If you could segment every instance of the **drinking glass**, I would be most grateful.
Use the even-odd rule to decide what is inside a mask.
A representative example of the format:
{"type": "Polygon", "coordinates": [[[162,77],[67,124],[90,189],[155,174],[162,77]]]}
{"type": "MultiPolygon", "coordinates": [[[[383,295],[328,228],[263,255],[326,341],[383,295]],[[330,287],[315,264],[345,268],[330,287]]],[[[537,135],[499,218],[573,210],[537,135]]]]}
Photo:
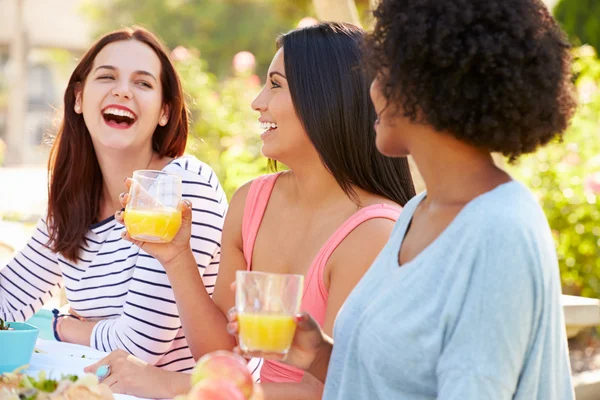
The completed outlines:
{"type": "Polygon", "coordinates": [[[238,315],[240,349],[246,352],[257,351],[286,355],[288,351],[295,333],[296,325],[295,315],[299,312],[303,293],[303,275],[281,274],[247,271],[236,271],[236,307],[238,315]]]}
{"type": "Polygon", "coordinates": [[[182,195],[181,190],[182,182],[179,176],[162,171],[146,170],[138,170],[133,173],[132,182],[129,193],[129,199],[124,216],[125,225],[130,236],[134,239],[149,242],[166,243],[172,240],[180,228],[182,217],[179,205],[182,195]]]}

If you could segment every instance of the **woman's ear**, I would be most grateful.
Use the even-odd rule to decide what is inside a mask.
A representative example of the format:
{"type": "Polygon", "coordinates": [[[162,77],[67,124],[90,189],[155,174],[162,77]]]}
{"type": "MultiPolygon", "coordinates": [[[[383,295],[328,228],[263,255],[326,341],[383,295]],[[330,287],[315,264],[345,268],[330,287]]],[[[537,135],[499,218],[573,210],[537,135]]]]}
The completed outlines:
{"type": "Polygon", "coordinates": [[[82,88],[80,83],[77,83],[75,87],[74,93],[75,95],[75,102],[74,109],[75,113],[80,114],[82,114],[82,88]]]}
{"type": "Polygon", "coordinates": [[[159,120],[159,125],[162,126],[166,126],[169,120],[170,110],[170,108],[168,104],[165,104],[163,107],[160,119],[159,120]]]}

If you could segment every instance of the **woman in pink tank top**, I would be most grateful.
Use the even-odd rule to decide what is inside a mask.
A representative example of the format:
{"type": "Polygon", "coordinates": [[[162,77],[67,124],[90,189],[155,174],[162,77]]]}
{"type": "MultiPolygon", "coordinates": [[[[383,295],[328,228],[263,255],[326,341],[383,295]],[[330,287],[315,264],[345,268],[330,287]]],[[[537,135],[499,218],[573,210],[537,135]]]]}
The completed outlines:
{"type": "MultiPolygon", "coordinates": [[[[242,264],[249,270],[282,273],[299,273],[306,277],[301,309],[310,313],[327,331],[331,333],[336,314],[346,298],[386,242],[403,205],[415,194],[407,162],[404,158],[392,159],[381,156],[376,150],[374,129],[375,113],[368,99],[368,79],[360,67],[362,30],[348,24],[321,24],[291,32],[279,38],[277,52],[268,71],[267,83],[252,105],[260,114],[259,120],[265,129],[262,135],[264,155],[289,167],[289,171],[260,177],[238,190],[232,201],[223,240],[234,239],[234,251],[224,243],[220,280],[227,279],[226,286],[235,279],[231,261],[238,270],[242,264]],[[231,239],[228,222],[235,218],[236,237],[231,239]]],[[[261,381],[267,399],[316,399],[321,397],[322,389],[315,379],[281,362],[265,361],[261,370],[261,381]]]]}
{"type": "MultiPolygon", "coordinates": [[[[369,76],[361,69],[363,31],[351,24],[322,23],[317,25],[292,31],[280,37],[277,42],[278,48],[268,72],[265,85],[251,106],[259,113],[264,132],[261,136],[263,142],[262,153],[274,163],[280,162],[288,167],[288,171],[260,177],[238,189],[232,198],[223,229],[219,276],[211,299],[199,278],[191,250],[184,248],[173,250],[173,244],[143,247],[151,254],[166,259],[165,253],[176,255],[165,268],[178,269],[171,282],[188,343],[195,358],[216,349],[234,349],[235,339],[227,333],[227,313],[234,305],[234,295],[230,288],[237,270],[244,269],[277,273],[294,273],[306,276],[301,309],[314,316],[326,332],[331,335],[336,315],[344,301],[387,241],[402,207],[415,193],[406,158],[387,158],[376,151],[374,126],[376,115],[369,98],[369,76]]],[[[279,362],[265,361],[260,376],[266,399],[321,399],[322,385],[313,377],[279,362]]],[[[129,367],[119,369],[129,376],[118,376],[118,381],[139,382],[159,373],[147,367],[143,372],[126,361],[121,361],[129,367]]],[[[169,379],[173,392],[185,392],[189,384],[172,375],[169,379]]],[[[184,221],[177,238],[190,235],[190,222],[186,217],[189,210],[184,207],[184,221]]],[[[134,384],[130,383],[128,388],[119,388],[135,395],[134,384]]]]}

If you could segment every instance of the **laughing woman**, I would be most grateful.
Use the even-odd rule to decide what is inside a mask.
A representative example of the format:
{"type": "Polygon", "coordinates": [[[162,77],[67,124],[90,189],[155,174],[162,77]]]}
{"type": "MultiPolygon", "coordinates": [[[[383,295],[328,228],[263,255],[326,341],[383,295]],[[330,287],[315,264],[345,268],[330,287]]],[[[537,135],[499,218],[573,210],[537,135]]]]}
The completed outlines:
{"type": "Polygon", "coordinates": [[[186,144],[188,132],[187,110],[179,78],[165,49],[153,34],[142,29],[116,31],[100,38],[83,57],[71,76],[64,98],[64,117],[53,147],[49,164],[50,178],[48,209],[26,247],[0,271],[0,316],[7,321],[25,321],[65,287],[72,312],[70,316],[57,316],[54,323],[55,335],[58,340],[90,346],[102,351],[122,349],[151,364],[171,370],[186,371],[194,365],[194,360],[185,340],[173,292],[163,266],[145,251],[121,238],[123,227],[115,221],[114,214],[121,206],[118,200],[124,181],[134,170],[145,169],[160,170],[181,176],[183,183],[183,196],[192,206],[192,238],[187,238],[193,253],[195,272],[201,277],[208,293],[212,293],[219,264],[221,233],[227,203],[216,176],[207,165],[192,157],[182,157],[186,144]]]}

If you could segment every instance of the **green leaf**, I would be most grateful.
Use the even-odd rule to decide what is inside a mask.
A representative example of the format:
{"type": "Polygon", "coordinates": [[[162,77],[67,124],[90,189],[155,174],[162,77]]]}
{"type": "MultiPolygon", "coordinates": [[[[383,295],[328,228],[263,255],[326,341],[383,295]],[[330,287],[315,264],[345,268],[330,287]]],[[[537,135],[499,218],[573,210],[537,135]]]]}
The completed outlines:
{"type": "Polygon", "coordinates": [[[573,49],[575,80],[580,102],[579,108],[563,138],[563,143],[553,143],[539,150],[535,154],[522,158],[514,165],[509,167],[510,172],[518,179],[528,185],[542,206],[554,235],[563,285],[563,293],[600,298],[600,226],[600,193],[596,193],[585,183],[600,173],[600,141],[598,137],[600,133],[600,62],[593,48],[587,46],[573,49]]]}

